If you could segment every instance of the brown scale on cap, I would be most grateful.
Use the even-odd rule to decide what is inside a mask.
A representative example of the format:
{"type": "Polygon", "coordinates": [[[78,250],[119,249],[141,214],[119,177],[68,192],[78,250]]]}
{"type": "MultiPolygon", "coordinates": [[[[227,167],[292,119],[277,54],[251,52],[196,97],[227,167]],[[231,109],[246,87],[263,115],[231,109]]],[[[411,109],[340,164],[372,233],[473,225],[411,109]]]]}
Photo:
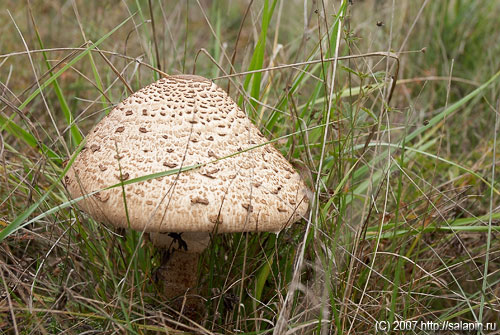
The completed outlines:
{"type": "Polygon", "coordinates": [[[98,151],[100,149],[100,145],[96,144],[92,144],[90,147],[91,151],[94,152],[98,151]]]}
{"type": "MultiPolygon", "coordinates": [[[[236,103],[218,86],[206,78],[190,75],[178,75],[159,80],[131,95],[111,111],[87,136],[87,145],[91,150],[82,151],[74,162],[65,182],[73,198],[116,184],[118,180],[132,179],[174,168],[193,166],[198,163],[207,164],[201,168],[184,171],[144,182],[134,183],[125,186],[129,221],[133,229],[151,232],[207,232],[278,231],[298,220],[307,211],[308,203],[306,186],[298,174],[280,153],[269,144],[263,145],[267,140],[246,116],[236,103]]],[[[81,200],[78,205],[96,220],[110,223],[118,227],[127,227],[128,223],[123,202],[122,187],[117,187],[106,191],[106,201],[81,200]]]]}

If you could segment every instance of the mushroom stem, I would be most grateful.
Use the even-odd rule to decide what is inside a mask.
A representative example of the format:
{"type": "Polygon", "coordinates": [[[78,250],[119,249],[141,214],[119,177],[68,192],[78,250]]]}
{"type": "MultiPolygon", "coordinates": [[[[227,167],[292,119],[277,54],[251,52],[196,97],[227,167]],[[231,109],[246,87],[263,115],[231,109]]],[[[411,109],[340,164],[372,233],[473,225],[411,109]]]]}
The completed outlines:
{"type": "Polygon", "coordinates": [[[170,255],[166,264],[160,268],[162,278],[164,282],[164,290],[165,298],[172,299],[184,295],[189,290],[195,288],[197,281],[197,266],[200,254],[181,251],[179,250],[174,250],[170,255]]]}
{"type": "Polygon", "coordinates": [[[166,249],[170,252],[166,263],[161,266],[160,271],[161,278],[164,280],[164,294],[167,299],[172,299],[185,294],[187,290],[192,289],[196,286],[197,278],[197,266],[200,255],[206,248],[211,240],[208,232],[186,232],[184,233],[150,233],[150,238],[152,242],[156,247],[166,249]]]}

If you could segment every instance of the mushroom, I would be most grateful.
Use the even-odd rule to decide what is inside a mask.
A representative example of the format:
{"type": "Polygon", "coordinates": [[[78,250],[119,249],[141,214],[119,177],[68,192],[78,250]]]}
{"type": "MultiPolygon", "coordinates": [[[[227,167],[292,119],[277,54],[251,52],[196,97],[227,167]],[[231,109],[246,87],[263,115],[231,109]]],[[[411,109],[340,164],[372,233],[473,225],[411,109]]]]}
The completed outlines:
{"type": "Polygon", "coordinates": [[[116,226],[150,233],[150,240],[157,246],[169,249],[165,295],[170,299],[181,295],[196,284],[196,271],[199,254],[209,245],[209,233],[254,232],[278,232],[303,217],[308,208],[307,188],[299,175],[277,149],[273,147],[226,92],[206,78],[192,75],[173,75],[155,82],[133,94],[119,104],[93,128],[86,138],[86,148],[78,154],[65,179],[65,185],[73,198],[99,191],[79,202],[78,206],[95,220],[116,226]],[[104,190],[105,188],[123,181],[172,169],[176,171],[172,174],[104,190]],[[199,166],[185,171],[181,168],[199,166]]]}

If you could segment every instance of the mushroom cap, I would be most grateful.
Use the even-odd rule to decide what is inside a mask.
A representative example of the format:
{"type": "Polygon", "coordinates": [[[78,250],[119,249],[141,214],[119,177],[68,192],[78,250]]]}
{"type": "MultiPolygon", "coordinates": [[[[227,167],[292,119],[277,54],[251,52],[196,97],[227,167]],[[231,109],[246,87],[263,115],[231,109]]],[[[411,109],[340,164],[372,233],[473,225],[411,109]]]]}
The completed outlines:
{"type": "Polygon", "coordinates": [[[96,220],[121,227],[150,232],[213,232],[278,231],[288,226],[305,214],[308,208],[307,188],[299,175],[277,149],[273,147],[226,92],[206,78],[190,75],[176,75],[162,79],[136,92],[119,104],[93,128],[86,138],[86,143],[69,170],[64,182],[73,199],[95,191],[101,191],[78,202],[78,206],[96,220]],[[125,180],[169,170],[197,165],[205,164],[197,168],[105,190],[101,190],[125,180]]]}

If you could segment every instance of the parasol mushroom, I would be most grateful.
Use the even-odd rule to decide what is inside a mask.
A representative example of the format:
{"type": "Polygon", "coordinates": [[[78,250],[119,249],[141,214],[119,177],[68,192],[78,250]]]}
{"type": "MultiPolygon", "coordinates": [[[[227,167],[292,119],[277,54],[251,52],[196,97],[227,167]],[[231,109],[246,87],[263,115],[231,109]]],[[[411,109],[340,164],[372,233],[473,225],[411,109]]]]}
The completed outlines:
{"type": "Polygon", "coordinates": [[[254,232],[277,232],[299,220],[308,209],[307,189],[302,179],[277,149],[273,147],[226,92],[206,78],[192,75],[173,75],[159,80],[133,94],[119,104],[93,128],[86,138],[85,148],[78,155],[65,178],[65,185],[73,198],[99,191],[79,202],[78,206],[95,220],[119,227],[149,232],[154,245],[171,249],[167,267],[169,276],[166,280],[166,297],[171,298],[181,295],[196,284],[195,274],[199,255],[209,245],[209,233],[254,232]],[[127,180],[172,169],[176,171],[172,174],[104,190],[108,186],[127,180]],[[200,166],[184,171],[184,167],[200,166]]]}

